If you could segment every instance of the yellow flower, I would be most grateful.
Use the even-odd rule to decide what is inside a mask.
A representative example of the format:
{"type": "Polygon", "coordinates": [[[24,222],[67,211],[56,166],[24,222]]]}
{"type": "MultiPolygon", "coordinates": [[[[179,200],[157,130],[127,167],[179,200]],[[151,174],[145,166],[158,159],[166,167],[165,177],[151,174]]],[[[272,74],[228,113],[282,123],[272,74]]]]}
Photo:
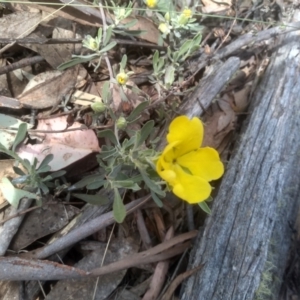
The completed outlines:
{"type": "Polygon", "coordinates": [[[188,8],[186,8],[182,11],[182,15],[183,15],[187,18],[191,18],[192,16],[192,10],[188,8]]]}
{"type": "Polygon", "coordinates": [[[161,23],[158,28],[163,34],[169,34],[170,32],[170,26],[166,23],[161,23]]]}
{"type": "Polygon", "coordinates": [[[157,2],[159,1],[156,0],[145,0],[145,4],[146,4],[148,8],[155,8],[157,6],[157,2]]]}
{"type": "Polygon", "coordinates": [[[168,144],[163,151],[156,164],[156,169],[160,177],[166,181],[170,186],[174,194],[180,198],[190,203],[196,203],[201,202],[207,199],[211,193],[210,181],[220,178],[224,172],[224,168],[223,164],[220,160],[218,152],[214,149],[208,147],[200,148],[203,138],[204,131],[202,122],[196,116],[190,120],[187,116],[179,116],[172,121],[169,128],[169,133],[167,137],[168,144]]]}
{"type": "Polygon", "coordinates": [[[120,73],[118,73],[116,77],[117,82],[121,85],[125,85],[128,80],[128,75],[126,73],[122,72],[120,73]]]}

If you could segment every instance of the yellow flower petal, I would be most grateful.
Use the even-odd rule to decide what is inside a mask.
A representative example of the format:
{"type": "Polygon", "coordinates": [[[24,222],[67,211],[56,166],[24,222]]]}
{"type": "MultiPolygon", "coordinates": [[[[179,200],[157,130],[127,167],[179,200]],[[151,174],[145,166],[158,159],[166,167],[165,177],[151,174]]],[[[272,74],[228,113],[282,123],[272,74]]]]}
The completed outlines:
{"type": "Polygon", "coordinates": [[[209,181],[219,179],[223,175],[224,171],[224,165],[220,160],[218,152],[214,148],[204,147],[206,148],[201,148],[195,151],[190,152],[182,156],[177,158],[177,163],[182,166],[188,169],[192,174],[200,177],[209,181]]]}
{"type": "Polygon", "coordinates": [[[146,0],[145,2],[148,7],[151,8],[155,8],[157,5],[157,0],[146,0]]]}
{"type": "Polygon", "coordinates": [[[207,180],[197,176],[193,176],[188,174],[184,171],[178,166],[176,169],[176,178],[175,183],[172,190],[175,195],[184,200],[192,204],[194,203],[198,203],[207,199],[211,192],[211,187],[207,180]]]}
{"type": "Polygon", "coordinates": [[[172,121],[169,128],[169,133],[167,136],[167,140],[169,144],[176,142],[180,142],[180,145],[176,146],[175,153],[176,157],[178,157],[193,150],[198,149],[201,145],[203,138],[203,127],[202,123],[199,119],[195,117],[190,120],[187,116],[179,116],[172,121]]]}

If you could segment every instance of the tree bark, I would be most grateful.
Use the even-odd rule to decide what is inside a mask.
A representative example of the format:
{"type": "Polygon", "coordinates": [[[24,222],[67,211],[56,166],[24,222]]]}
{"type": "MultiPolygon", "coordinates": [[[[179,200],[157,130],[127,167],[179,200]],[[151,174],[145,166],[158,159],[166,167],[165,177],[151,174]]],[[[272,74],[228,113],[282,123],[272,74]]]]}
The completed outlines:
{"type": "MultiPolygon", "coordinates": [[[[207,218],[205,225],[200,231],[194,245],[190,260],[190,269],[203,264],[202,269],[188,280],[184,286],[181,299],[185,300],[192,299],[206,300],[277,299],[281,281],[288,256],[293,226],[299,206],[300,176],[300,69],[299,30],[274,38],[278,46],[272,56],[271,62],[254,95],[253,104],[250,109],[250,114],[233,157],[228,165],[217,196],[214,201],[212,209],[212,215],[207,218]]],[[[300,19],[298,12],[296,18],[300,19]]]]}

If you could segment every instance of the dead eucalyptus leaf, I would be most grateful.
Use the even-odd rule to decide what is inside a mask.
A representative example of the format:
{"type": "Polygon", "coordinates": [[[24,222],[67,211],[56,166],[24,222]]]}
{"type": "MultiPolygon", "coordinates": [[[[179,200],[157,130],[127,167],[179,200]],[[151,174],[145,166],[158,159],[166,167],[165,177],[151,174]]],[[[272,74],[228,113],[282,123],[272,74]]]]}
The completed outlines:
{"type": "Polygon", "coordinates": [[[65,95],[66,96],[75,85],[77,80],[78,66],[67,70],[63,72],[55,71],[46,72],[36,76],[29,82],[29,88],[26,87],[23,93],[17,97],[22,105],[22,106],[32,108],[39,109],[43,109],[51,107],[58,105],[65,95]]]}
{"type": "Polygon", "coordinates": [[[39,23],[42,18],[41,13],[34,13],[23,11],[18,11],[18,12],[11,14],[3,16],[0,20],[0,34],[1,38],[19,38],[24,37],[28,35],[35,30],[39,23]]]}

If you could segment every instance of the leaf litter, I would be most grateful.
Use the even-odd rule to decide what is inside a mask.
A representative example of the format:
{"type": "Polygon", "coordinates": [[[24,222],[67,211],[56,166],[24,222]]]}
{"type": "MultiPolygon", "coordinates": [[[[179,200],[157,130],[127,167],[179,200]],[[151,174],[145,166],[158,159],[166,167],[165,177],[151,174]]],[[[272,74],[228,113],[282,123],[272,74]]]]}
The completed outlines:
{"type": "MultiPolygon", "coordinates": [[[[174,111],[179,111],[194,87],[203,83],[210,72],[209,62],[204,62],[202,67],[194,75],[190,72],[198,62],[196,58],[188,58],[182,73],[184,80],[162,92],[149,76],[152,72],[153,48],[167,46],[166,40],[161,44],[161,35],[157,25],[152,20],[153,12],[148,10],[146,14],[124,19],[123,24],[137,20],[130,30],[141,31],[141,35],[130,39],[122,35],[117,37],[117,49],[113,48],[108,56],[103,57],[99,69],[93,59],[90,63],[85,62],[64,71],[58,71],[56,67],[70,60],[72,54],[88,53],[82,47],[81,40],[88,35],[95,36],[97,29],[103,21],[103,16],[97,7],[78,7],[69,5],[60,10],[40,5],[19,5],[11,3],[0,19],[0,37],[10,39],[41,40],[38,44],[19,43],[9,50],[16,61],[21,57],[40,56],[45,60],[32,66],[15,68],[29,76],[18,78],[23,89],[20,94],[14,93],[15,89],[10,87],[12,81],[9,71],[0,77],[0,126],[7,129],[11,126],[7,119],[13,120],[14,127],[0,132],[0,141],[7,149],[13,146],[16,134],[16,125],[27,122],[28,135],[17,147],[17,154],[32,163],[37,159],[36,168],[50,155],[54,155],[45,174],[65,169],[73,171],[60,180],[54,180],[50,187],[56,200],[77,201],[73,206],[60,203],[55,206],[48,202],[47,197],[42,197],[43,206],[28,214],[9,249],[14,251],[40,248],[39,241],[45,242],[45,248],[50,247],[47,235],[57,231],[57,238],[85,228],[86,244],[98,246],[86,252],[81,249],[80,243],[61,256],[74,268],[65,267],[61,264],[36,260],[51,255],[40,257],[28,254],[28,266],[23,258],[2,258],[2,269],[19,261],[23,267],[6,275],[2,272],[1,279],[28,280],[66,279],[73,277],[84,278],[91,270],[94,275],[106,274],[100,263],[102,257],[107,265],[119,260],[122,265],[128,256],[131,264],[117,275],[102,275],[104,279],[99,282],[89,280],[81,281],[59,281],[44,299],[57,299],[76,294],[81,299],[92,296],[92,290],[96,292],[96,299],[108,299],[110,294],[119,292],[120,285],[143,286],[143,282],[147,282],[137,295],[142,298],[150,284],[152,294],[161,293],[149,283],[151,274],[155,274],[152,261],[167,267],[166,261],[189,248],[190,244],[184,244],[184,239],[157,253],[146,252],[150,258],[141,266],[143,259],[133,254],[145,250],[146,246],[165,245],[166,229],[175,226],[175,236],[180,236],[186,215],[182,203],[170,195],[162,199],[163,207],[158,211],[156,204],[146,204],[141,210],[139,222],[135,214],[128,215],[122,225],[117,225],[119,229],[114,231],[112,214],[100,221],[101,225],[92,231],[87,230],[101,208],[73,198],[67,187],[89,176],[94,176],[89,186],[79,188],[83,194],[100,198],[104,195],[108,201],[105,207],[110,211],[112,204],[112,192],[100,187],[101,166],[91,168],[91,173],[82,175],[77,167],[91,154],[102,152],[104,147],[112,143],[111,138],[97,136],[99,130],[112,127],[116,119],[110,118],[107,113],[96,113],[91,110],[91,103],[100,103],[113,110],[111,115],[128,117],[143,101],[149,104],[130,120],[128,138],[132,137],[150,118],[156,122],[152,138],[165,139],[158,133],[163,131],[163,121],[170,120],[174,111]],[[114,84],[111,91],[113,102],[108,106],[107,97],[104,93],[103,82],[108,82],[111,71],[116,76],[123,53],[128,53],[128,72],[133,69],[135,73],[124,87],[114,84]],[[112,241],[106,238],[108,250],[100,243],[96,232],[100,232],[100,226],[108,235],[112,235],[112,241]],[[50,39],[70,39],[70,44],[48,44],[45,40],[50,39]],[[110,59],[112,71],[104,64],[106,58],[110,59]],[[70,224],[75,224],[76,229],[66,229],[70,224]],[[39,110],[37,115],[29,109],[39,110]],[[89,216],[78,221],[85,214],[89,216]],[[32,261],[37,265],[29,266],[32,261]],[[140,265],[135,266],[135,259],[140,265]]],[[[205,123],[204,144],[215,148],[222,153],[225,160],[230,156],[230,149],[241,116],[247,112],[253,90],[262,71],[258,69],[268,58],[267,51],[268,45],[264,43],[248,47],[245,59],[242,48],[237,55],[242,57],[239,71],[228,81],[224,82],[222,91],[214,98],[202,117],[205,123]]],[[[253,26],[261,32],[265,27],[255,22],[257,16],[251,14],[251,1],[244,1],[243,5],[234,12],[231,1],[215,1],[205,0],[199,13],[216,14],[224,18],[204,17],[200,20],[205,27],[199,53],[213,54],[238,39],[240,35],[251,31],[253,26]],[[248,16],[253,17],[254,22],[243,21],[248,16]],[[226,17],[234,16],[233,11],[241,20],[226,17]]],[[[1,176],[12,180],[16,177],[14,172],[16,165],[1,156],[1,176]]],[[[264,19],[276,19],[276,7],[263,4],[259,11],[264,19]]],[[[138,198],[133,192],[125,196],[126,203],[138,198]]],[[[7,57],[2,60],[1,68],[10,63],[7,57]]],[[[112,22],[111,13],[106,15],[108,26],[112,22]]],[[[22,183],[18,183],[18,190],[23,189],[22,183]]],[[[177,260],[171,259],[171,264],[175,265],[177,260]]],[[[122,132],[120,138],[127,138],[122,132]]],[[[0,197],[3,204],[6,197],[0,197]]],[[[92,161],[98,163],[95,156],[92,161]]]]}

